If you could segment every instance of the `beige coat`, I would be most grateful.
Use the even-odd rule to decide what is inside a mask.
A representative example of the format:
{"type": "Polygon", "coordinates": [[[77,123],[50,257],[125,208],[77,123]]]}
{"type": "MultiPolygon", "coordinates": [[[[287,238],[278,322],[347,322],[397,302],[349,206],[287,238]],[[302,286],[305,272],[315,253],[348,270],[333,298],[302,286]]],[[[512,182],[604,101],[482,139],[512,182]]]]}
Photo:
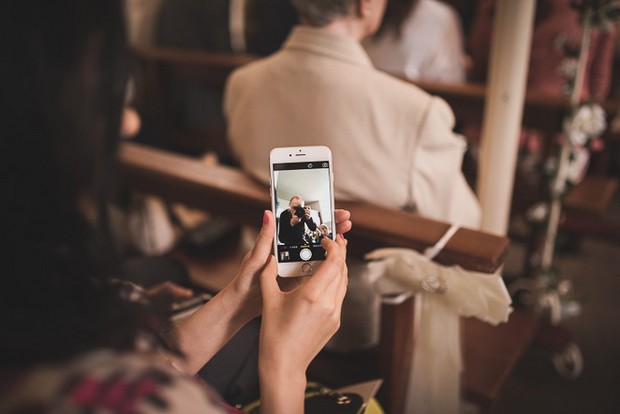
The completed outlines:
{"type": "Polygon", "coordinates": [[[273,147],[284,146],[324,145],[332,148],[336,199],[362,200],[390,207],[415,208],[421,215],[477,228],[480,221],[480,210],[476,199],[460,171],[465,145],[463,138],[453,133],[454,115],[444,100],[429,95],[416,87],[376,70],[361,45],[349,38],[320,29],[302,26],[295,28],[281,51],[235,71],[229,80],[226,90],[225,109],[229,127],[229,136],[233,149],[244,169],[264,182],[269,181],[268,154],[273,147]]]}

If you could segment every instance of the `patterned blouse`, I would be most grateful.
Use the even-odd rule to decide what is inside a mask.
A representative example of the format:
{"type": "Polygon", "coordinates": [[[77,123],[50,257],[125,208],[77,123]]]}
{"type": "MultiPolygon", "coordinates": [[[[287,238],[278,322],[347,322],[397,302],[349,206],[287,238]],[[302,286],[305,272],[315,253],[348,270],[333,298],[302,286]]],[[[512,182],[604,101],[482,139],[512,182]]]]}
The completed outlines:
{"type": "Polygon", "coordinates": [[[32,370],[8,377],[2,375],[1,379],[3,384],[0,388],[0,413],[12,414],[65,413],[115,413],[120,414],[143,413],[178,413],[225,414],[240,413],[239,411],[226,405],[214,391],[194,378],[179,371],[156,352],[128,352],[124,353],[108,350],[97,350],[80,356],[68,362],[55,365],[40,366],[32,370]]]}

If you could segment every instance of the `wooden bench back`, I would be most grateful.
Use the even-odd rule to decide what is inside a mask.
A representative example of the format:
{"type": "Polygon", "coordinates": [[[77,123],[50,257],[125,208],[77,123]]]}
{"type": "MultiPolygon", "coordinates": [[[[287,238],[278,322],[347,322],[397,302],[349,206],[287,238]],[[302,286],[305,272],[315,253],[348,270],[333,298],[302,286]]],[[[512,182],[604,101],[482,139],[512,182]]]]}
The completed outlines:
{"type": "MultiPolygon", "coordinates": [[[[270,197],[268,187],[254,180],[237,168],[221,165],[207,166],[195,159],[133,143],[123,143],[120,153],[123,182],[133,189],[157,195],[167,200],[180,202],[193,207],[205,210],[238,223],[255,225],[260,219],[263,210],[270,209],[270,197]]],[[[350,209],[355,224],[348,236],[351,254],[359,257],[368,252],[380,247],[405,247],[420,251],[436,243],[451,226],[446,223],[426,218],[413,213],[366,204],[337,200],[336,207],[350,209]]],[[[440,263],[448,265],[457,264],[467,269],[490,273],[496,271],[503,262],[510,241],[505,237],[461,227],[435,259],[440,263]]]]}
{"type": "MultiPolygon", "coordinates": [[[[416,85],[431,94],[441,97],[449,103],[455,113],[457,121],[475,123],[481,125],[486,97],[486,85],[477,83],[449,84],[415,81],[416,85]]],[[[553,96],[535,91],[527,91],[525,97],[522,125],[532,128],[539,129],[549,136],[561,131],[563,119],[570,107],[570,100],[568,96],[553,96]]],[[[620,102],[616,97],[601,103],[609,118],[613,116],[620,107],[620,102]]]]}

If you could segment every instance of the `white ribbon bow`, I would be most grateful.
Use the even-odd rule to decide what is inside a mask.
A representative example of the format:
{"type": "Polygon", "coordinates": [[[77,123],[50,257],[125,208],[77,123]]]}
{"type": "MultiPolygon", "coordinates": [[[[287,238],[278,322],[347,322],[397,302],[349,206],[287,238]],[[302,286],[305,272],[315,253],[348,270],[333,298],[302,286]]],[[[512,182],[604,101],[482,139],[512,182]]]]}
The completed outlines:
{"type": "Polygon", "coordinates": [[[494,325],[507,321],[512,308],[510,296],[499,274],[487,274],[465,270],[458,266],[443,266],[431,261],[429,257],[436,255],[456,231],[454,227],[433,248],[427,249],[428,257],[413,250],[402,248],[386,248],[376,250],[366,255],[371,279],[385,286],[386,281],[393,288],[418,294],[416,298],[416,315],[414,319],[414,346],[404,414],[450,414],[459,412],[460,400],[460,376],[462,368],[460,333],[460,316],[473,316],[494,325]]]}

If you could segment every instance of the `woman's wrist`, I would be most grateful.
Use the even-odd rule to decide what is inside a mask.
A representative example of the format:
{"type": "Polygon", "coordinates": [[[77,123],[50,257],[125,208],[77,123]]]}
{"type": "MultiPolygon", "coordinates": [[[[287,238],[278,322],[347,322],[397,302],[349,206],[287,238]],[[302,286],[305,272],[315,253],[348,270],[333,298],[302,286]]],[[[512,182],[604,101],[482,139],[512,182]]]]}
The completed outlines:
{"type": "Polygon", "coordinates": [[[306,384],[306,379],[305,372],[301,370],[293,372],[290,368],[286,367],[279,369],[259,361],[259,373],[261,392],[261,413],[279,414],[282,413],[304,413],[304,399],[306,384]]]}
{"type": "Polygon", "coordinates": [[[247,290],[233,282],[232,282],[221,291],[217,296],[221,296],[222,303],[225,303],[229,310],[231,323],[236,326],[241,327],[256,317],[260,315],[260,303],[256,304],[254,302],[258,299],[249,297],[247,290]]]}
{"type": "Polygon", "coordinates": [[[229,300],[237,307],[237,312],[239,317],[245,319],[245,323],[246,323],[262,314],[262,296],[260,290],[259,282],[257,277],[249,278],[245,278],[237,276],[230,284],[223,289],[230,296],[229,300]]]}

